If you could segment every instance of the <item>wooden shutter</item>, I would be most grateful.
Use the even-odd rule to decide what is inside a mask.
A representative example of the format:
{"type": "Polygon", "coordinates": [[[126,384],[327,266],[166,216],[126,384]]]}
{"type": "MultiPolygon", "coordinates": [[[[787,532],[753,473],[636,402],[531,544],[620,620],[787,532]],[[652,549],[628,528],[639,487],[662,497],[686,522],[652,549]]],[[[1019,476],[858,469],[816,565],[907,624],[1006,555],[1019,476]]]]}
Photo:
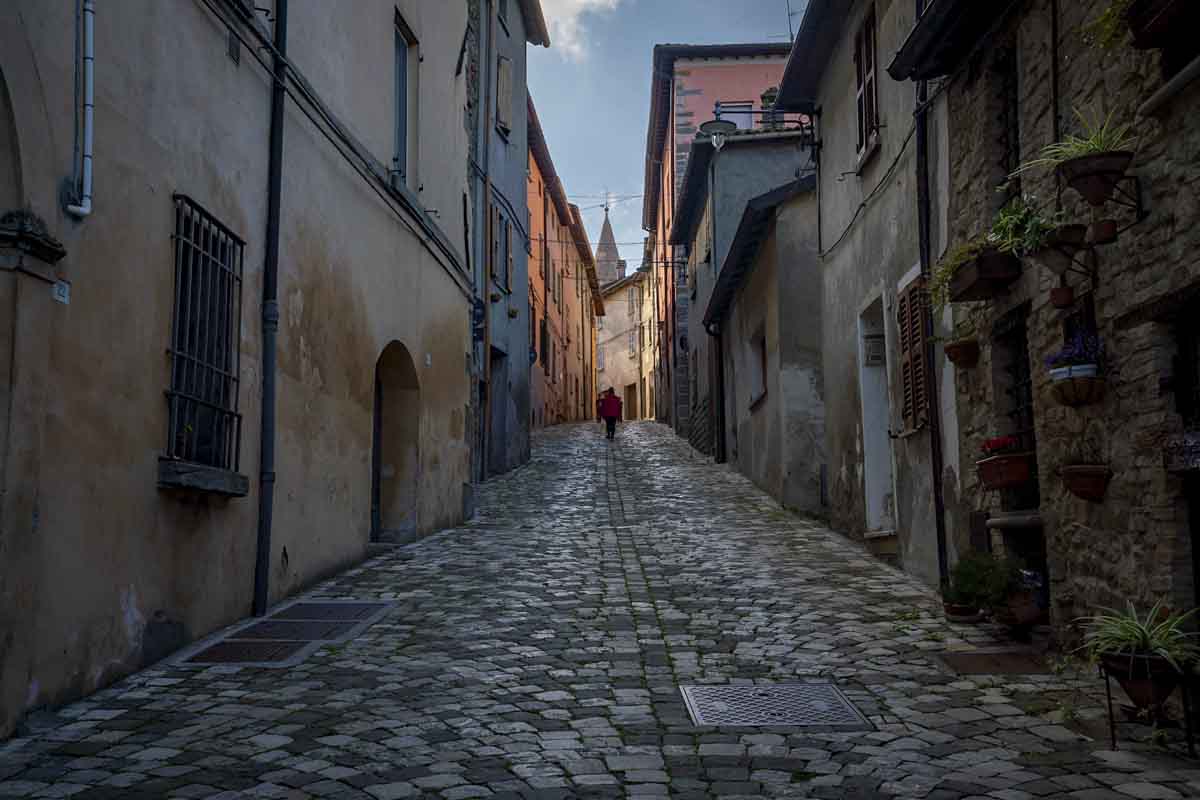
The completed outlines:
{"type": "Polygon", "coordinates": [[[496,124],[507,133],[512,129],[513,86],[512,73],[512,60],[502,56],[498,58],[497,81],[497,111],[496,124]]]}
{"type": "Polygon", "coordinates": [[[904,428],[909,431],[917,429],[928,420],[926,324],[928,310],[924,292],[924,280],[916,280],[900,293],[897,300],[897,318],[900,344],[901,406],[904,428]]]}

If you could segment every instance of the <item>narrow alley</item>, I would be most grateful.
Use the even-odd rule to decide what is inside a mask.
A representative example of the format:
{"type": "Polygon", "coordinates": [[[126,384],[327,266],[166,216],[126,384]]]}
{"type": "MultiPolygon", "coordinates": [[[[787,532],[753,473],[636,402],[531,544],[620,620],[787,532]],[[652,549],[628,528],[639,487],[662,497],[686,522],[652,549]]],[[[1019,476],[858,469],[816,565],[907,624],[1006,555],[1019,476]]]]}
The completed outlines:
{"type": "Polygon", "coordinates": [[[625,797],[991,797],[1163,798],[1200,795],[1200,770],[1088,739],[1043,715],[1046,697],[1074,697],[1080,718],[1096,720],[1095,683],[1051,674],[956,677],[932,653],[993,647],[988,627],[948,624],[935,594],[837,534],[790,514],[740,475],[699,456],[664,426],[634,422],[609,445],[599,424],[560,426],[538,435],[529,465],[483,485],[477,519],[414,544],[394,547],[304,595],[302,600],[382,601],[391,604],[379,620],[345,643],[323,646],[290,668],[187,666],[188,650],[63,709],[29,717],[23,734],[0,746],[0,797],[179,798],[625,797]],[[691,720],[679,686],[832,682],[867,719],[853,731],[829,727],[697,727],[691,720]]]}

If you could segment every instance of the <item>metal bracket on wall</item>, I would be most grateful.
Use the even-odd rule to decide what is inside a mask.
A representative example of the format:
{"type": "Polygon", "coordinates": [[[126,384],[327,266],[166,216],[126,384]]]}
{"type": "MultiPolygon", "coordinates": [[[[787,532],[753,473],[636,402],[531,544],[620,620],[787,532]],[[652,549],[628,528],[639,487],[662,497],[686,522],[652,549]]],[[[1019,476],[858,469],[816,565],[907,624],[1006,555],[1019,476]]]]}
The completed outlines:
{"type": "Polygon", "coordinates": [[[1125,175],[1113,182],[1114,193],[1109,202],[1134,211],[1134,218],[1132,222],[1118,229],[1117,234],[1118,236],[1146,219],[1149,215],[1143,204],[1143,196],[1140,178],[1135,175],[1125,175]]]}

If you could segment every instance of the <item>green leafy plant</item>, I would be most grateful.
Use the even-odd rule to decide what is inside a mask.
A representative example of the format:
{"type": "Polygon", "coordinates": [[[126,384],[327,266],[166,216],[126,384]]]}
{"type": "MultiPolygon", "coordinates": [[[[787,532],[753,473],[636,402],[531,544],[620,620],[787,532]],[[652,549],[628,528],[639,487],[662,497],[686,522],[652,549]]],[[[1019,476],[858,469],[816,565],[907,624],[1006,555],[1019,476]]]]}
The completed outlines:
{"type": "Polygon", "coordinates": [[[958,605],[969,605],[980,609],[993,607],[1003,601],[1007,594],[1009,585],[1012,579],[1012,569],[1008,563],[986,553],[970,553],[960,558],[951,573],[949,585],[943,594],[946,602],[958,605]]]}
{"type": "Polygon", "coordinates": [[[1127,32],[1127,17],[1136,0],[1112,0],[1098,17],[1084,26],[1083,31],[1085,39],[1089,44],[1105,49],[1111,49],[1125,40],[1127,32]]]}
{"type": "Polygon", "coordinates": [[[986,236],[986,243],[1002,252],[1009,252],[1021,258],[1044,248],[1050,235],[1058,226],[1057,220],[1043,215],[1036,206],[1036,198],[1029,195],[1020,195],[1009,201],[998,213],[990,232],[986,236]]]}
{"type": "Polygon", "coordinates": [[[1144,615],[1139,614],[1133,604],[1129,603],[1126,612],[1103,608],[1103,613],[1080,619],[1084,626],[1084,643],[1082,647],[1093,656],[1110,655],[1128,656],[1132,659],[1139,656],[1152,656],[1162,658],[1178,671],[1200,657],[1200,648],[1197,644],[1195,633],[1184,630],[1184,624],[1196,614],[1196,609],[1186,612],[1173,614],[1159,601],[1144,615]]]}
{"type": "Polygon", "coordinates": [[[977,236],[948,251],[931,272],[928,291],[934,312],[939,314],[949,302],[950,285],[954,276],[961,267],[976,258],[987,246],[986,236],[977,236]]]}
{"type": "Polygon", "coordinates": [[[1082,134],[1069,134],[1060,141],[1047,145],[1041,149],[1038,158],[1023,164],[1008,177],[1013,178],[1028,171],[1046,168],[1054,168],[1066,161],[1078,157],[1134,149],[1137,140],[1132,131],[1132,123],[1114,124],[1112,111],[1102,119],[1096,114],[1089,116],[1076,109],[1075,114],[1082,127],[1082,134]]]}

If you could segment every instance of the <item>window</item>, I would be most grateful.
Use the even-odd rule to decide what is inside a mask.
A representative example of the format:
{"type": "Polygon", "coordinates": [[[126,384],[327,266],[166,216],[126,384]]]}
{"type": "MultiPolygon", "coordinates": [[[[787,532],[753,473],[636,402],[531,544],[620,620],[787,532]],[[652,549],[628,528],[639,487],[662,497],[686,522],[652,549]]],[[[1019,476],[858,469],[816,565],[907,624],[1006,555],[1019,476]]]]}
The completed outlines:
{"type": "Polygon", "coordinates": [[[628,306],[628,316],[632,319],[637,319],[639,315],[639,310],[637,299],[637,287],[629,287],[627,296],[628,306]]]}
{"type": "Polygon", "coordinates": [[[411,30],[397,12],[395,19],[394,37],[395,41],[395,120],[393,168],[393,178],[402,183],[407,180],[410,143],[413,120],[412,103],[415,73],[417,42],[411,30]]]}
{"type": "Polygon", "coordinates": [[[1184,315],[1176,330],[1179,350],[1174,363],[1174,386],[1176,398],[1176,408],[1183,418],[1185,430],[1200,431],[1200,312],[1200,308],[1193,307],[1192,312],[1184,315]]]}
{"type": "Polygon", "coordinates": [[[511,222],[504,217],[498,206],[492,205],[492,258],[490,267],[491,277],[497,285],[506,291],[510,290],[513,257],[512,248],[512,229],[511,222]]]}
{"type": "Polygon", "coordinates": [[[751,375],[752,381],[750,389],[750,407],[754,409],[767,393],[767,364],[768,364],[765,332],[761,330],[752,337],[750,342],[751,350],[751,375]]]}
{"type": "Polygon", "coordinates": [[[547,320],[544,315],[539,323],[540,343],[539,351],[544,374],[548,374],[550,361],[549,358],[549,333],[547,320]]]}
{"type": "Polygon", "coordinates": [[[735,123],[740,130],[750,130],[755,127],[753,119],[753,102],[738,102],[734,103],[721,103],[721,120],[735,123]]]}
{"type": "Polygon", "coordinates": [[[928,313],[923,280],[919,278],[901,291],[897,299],[897,319],[899,331],[902,396],[901,406],[904,429],[909,432],[918,429],[927,421],[928,407],[926,380],[926,321],[928,313]]]}
{"type": "Polygon", "coordinates": [[[856,37],[855,46],[856,98],[858,125],[857,152],[864,154],[876,141],[878,127],[876,77],[875,32],[876,19],[873,5],[868,11],[867,15],[856,37]]]}
{"type": "Polygon", "coordinates": [[[601,347],[597,349],[597,370],[601,372],[605,370],[605,366],[606,360],[605,356],[606,352],[604,348],[601,347]]]}
{"type": "Polygon", "coordinates": [[[628,336],[628,351],[631,358],[637,354],[638,338],[637,339],[638,333],[636,329],[634,329],[629,331],[628,336]]]}
{"type": "Polygon", "coordinates": [[[497,14],[500,21],[504,26],[507,33],[508,13],[508,0],[498,0],[497,7],[497,14]]]}
{"type": "Polygon", "coordinates": [[[240,365],[239,341],[244,243],[226,227],[184,195],[175,195],[175,287],[171,347],[171,375],[168,393],[169,423],[166,452],[168,457],[236,472],[239,460],[241,415],[238,410],[240,365]]]}
{"type": "Polygon", "coordinates": [[[506,136],[511,132],[513,115],[513,89],[512,60],[501,55],[498,60],[497,73],[497,86],[496,127],[506,136]]]}
{"type": "Polygon", "coordinates": [[[604,317],[598,317],[596,320],[596,324],[597,330],[604,330],[604,317]]]}

